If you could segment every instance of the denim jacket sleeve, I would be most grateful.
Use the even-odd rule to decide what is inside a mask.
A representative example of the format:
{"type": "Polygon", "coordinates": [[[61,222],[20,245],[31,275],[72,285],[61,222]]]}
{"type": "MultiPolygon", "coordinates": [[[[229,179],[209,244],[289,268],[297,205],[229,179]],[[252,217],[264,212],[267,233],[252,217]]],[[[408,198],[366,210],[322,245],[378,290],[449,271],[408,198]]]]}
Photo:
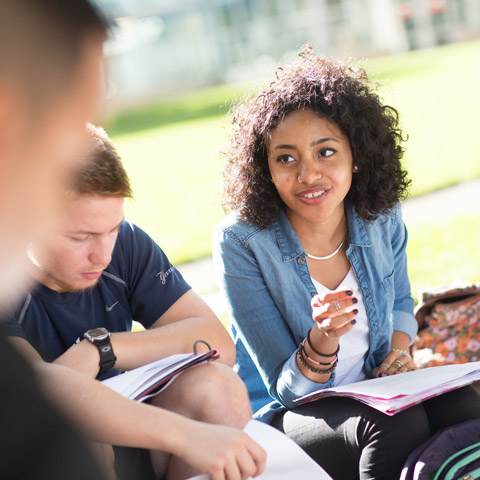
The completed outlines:
{"type": "Polygon", "coordinates": [[[213,255],[220,287],[227,301],[230,316],[236,330],[252,359],[271,397],[275,399],[288,409],[296,406],[293,400],[316,390],[333,386],[334,376],[325,384],[316,383],[306,378],[297,366],[296,357],[297,345],[290,328],[277,307],[267,286],[258,261],[248,243],[248,238],[240,239],[232,232],[217,229],[214,233],[213,248],[213,255]]]}
{"type": "Polygon", "coordinates": [[[407,230],[402,218],[401,207],[399,203],[394,210],[394,217],[392,221],[392,225],[391,242],[394,259],[394,279],[393,286],[395,294],[392,316],[394,330],[402,332],[408,335],[413,343],[417,332],[418,325],[413,313],[414,305],[414,301],[411,295],[410,283],[408,278],[407,265],[406,249],[408,237],[407,230]]]}

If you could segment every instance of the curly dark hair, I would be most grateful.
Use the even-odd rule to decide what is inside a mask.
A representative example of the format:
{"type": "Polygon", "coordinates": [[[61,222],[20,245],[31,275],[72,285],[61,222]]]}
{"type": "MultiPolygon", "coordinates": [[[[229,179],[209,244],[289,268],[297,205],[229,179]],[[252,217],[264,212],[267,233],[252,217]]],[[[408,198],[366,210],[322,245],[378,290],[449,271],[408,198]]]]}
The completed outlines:
{"type": "Polygon", "coordinates": [[[376,92],[377,86],[369,80],[365,71],[349,64],[318,57],[308,45],[301,48],[298,62],[276,70],[276,79],[267,90],[238,104],[232,113],[233,132],[226,150],[221,153],[225,157],[224,173],[223,208],[238,210],[242,220],[268,228],[286,207],[272,182],[268,166],[267,147],[268,134],[290,113],[301,108],[307,108],[338,125],[349,139],[354,161],[360,170],[354,176],[347,198],[354,206],[359,216],[371,221],[380,214],[385,213],[401,199],[405,198],[410,181],[401,163],[404,150],[401,145],[404,140],[399,124],[398,110],[384,104],[376,92]]]}

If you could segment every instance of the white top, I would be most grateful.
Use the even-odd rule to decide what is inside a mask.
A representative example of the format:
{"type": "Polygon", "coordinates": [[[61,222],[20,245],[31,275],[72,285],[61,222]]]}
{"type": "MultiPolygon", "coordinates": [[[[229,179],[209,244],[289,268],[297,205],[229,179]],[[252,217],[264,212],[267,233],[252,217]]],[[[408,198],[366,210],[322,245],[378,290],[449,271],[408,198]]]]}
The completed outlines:
{"type": "MultiPolygon", "coordinates": [[[[353,296],[357,298],[358,302],[355,306],[359,311],[355,318],[357,322],[349,332],[341,336],[339,341],[340,345],[340,349],[338,357],[338,363],[335,373],[335,377],[334,386],[348,384],[363,380],[366,376],[363,369],[366,356],[369,346],[369,326],[364,303],[363,297],[359,288],[358,282],[352,269],[350,269],[346,276],[336,290],[349,289],[353,291],[353,296]]],[[[322,294],[332,291],[311,277],[318,294],[322,294]]]]}

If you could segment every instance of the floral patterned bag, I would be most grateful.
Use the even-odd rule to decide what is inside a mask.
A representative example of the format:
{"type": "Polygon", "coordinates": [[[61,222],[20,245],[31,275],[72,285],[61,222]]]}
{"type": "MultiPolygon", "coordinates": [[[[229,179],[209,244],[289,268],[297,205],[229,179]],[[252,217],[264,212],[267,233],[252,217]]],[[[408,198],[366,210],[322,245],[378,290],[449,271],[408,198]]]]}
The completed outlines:
{"type": "Polygon", "coordinates": [[[419,331],[412,348],[414,361],[420,368],[442,365],[464,363],[480,360],[480,285],[468,284],[462,282],[433,288],[421,292],[421,301],[415,310],[415,316],[419,324],[419,331]]]}

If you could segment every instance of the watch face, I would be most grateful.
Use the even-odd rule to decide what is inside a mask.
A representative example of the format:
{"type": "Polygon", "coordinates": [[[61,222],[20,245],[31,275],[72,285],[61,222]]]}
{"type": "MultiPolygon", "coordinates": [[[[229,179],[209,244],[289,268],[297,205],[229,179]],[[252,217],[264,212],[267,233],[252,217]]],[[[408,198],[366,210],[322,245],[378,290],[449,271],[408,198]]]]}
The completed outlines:
{"type": "Polygon", "coordinates": [[[101,341],[108,338],[110,336],[110,332],[104,328],[98,327],[100,328],[94,328],[85,333],[93,340],[101,341]]]}

